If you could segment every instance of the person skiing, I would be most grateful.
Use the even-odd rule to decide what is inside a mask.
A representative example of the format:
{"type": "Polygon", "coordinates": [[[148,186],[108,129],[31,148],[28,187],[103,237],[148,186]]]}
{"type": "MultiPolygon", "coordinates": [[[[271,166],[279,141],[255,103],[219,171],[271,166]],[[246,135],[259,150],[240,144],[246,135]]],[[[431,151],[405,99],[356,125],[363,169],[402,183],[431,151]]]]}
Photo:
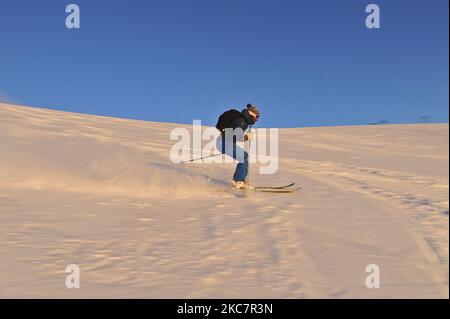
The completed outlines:
{"type": "Polygon", "coordinates": [[[217,149],[223,154],[225,154],[239,161],[236,167],[232,180],[232,184],[235,188],[252,189],[247,180],[248,170],[249,165],[248,160],[248,152],[241,148],[237,143],[237,141],[243,142],[252,139],[252,133],[247,130],[251,127],[258,121],[260,114],[258,107],[248,103],[246,108],[240,112],[240,111],[232,109],[224,113],[220,116],[216,127],[221,133],[217,140],[217,149]],[[227,133],[228,130],[231,134],[227,133]]]}

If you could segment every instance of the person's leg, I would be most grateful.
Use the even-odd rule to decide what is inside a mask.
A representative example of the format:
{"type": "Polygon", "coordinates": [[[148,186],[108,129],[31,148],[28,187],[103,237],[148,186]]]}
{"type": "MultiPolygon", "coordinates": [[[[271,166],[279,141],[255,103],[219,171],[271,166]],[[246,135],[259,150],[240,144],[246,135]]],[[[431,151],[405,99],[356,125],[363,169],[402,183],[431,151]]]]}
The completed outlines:
{"type": "Polygon", "coordinates": [[[246,163],[238,163],[234,174],[234,180],[236,181],[240,181],[245,182],[246,178],[248,174],[248,162],[244,162],[246,163]]]}
{"type": "Polygon", "coordinates": [[[241,161],[237,164],[235,172],[233,178],[236,181],[241,181],[245,182],[246,178],[248,174],[248,153],[242,149],[238,146],[236,146],[236,152],[234,157],[235,159],[237,158],[236,153],[241,152],[243,152],[243,160],[241,157],[241,161]]]}
{"type": "Polygon", "coordinates": [[[235,144],[230,142],[229,144],[220,136],[216,143],[218,150],[227,155],[240,162],[236,166],[235,172],[233,176],[233,180],[238,181],[245,181],[248,174],[248,153],[240,147],[235,144]]]}

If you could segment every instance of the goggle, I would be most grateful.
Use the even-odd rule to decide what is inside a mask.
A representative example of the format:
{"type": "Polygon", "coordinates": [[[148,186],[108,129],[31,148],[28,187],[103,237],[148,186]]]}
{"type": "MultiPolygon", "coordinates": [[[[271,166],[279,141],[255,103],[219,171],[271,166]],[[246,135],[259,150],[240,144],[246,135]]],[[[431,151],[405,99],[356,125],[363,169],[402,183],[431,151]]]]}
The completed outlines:
{"type": "Polygon", "coordinates": [[[254,118],[257,120],[259,119],[259,114],[257,113],[255,113],[249,110],[249,114],[254,118]]]}

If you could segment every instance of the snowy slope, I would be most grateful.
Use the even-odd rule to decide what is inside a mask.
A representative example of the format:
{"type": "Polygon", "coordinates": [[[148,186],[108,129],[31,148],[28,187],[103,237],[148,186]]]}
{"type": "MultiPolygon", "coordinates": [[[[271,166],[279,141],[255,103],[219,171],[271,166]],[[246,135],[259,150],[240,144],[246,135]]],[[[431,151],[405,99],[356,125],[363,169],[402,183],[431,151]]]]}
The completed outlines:
{"type": "Polygon", "coordinates": [[[170,132],[177,124],[135,121],[0,104],[0,297],[89,297],[196,298],[239,297],[312,298],[448,297],[449,218],[448,213],[448,124],[365,126],[280,129],[280,171],[275,175],[257,175],[257,164],[251,165],[251,179],[254,184],[282,184],[292,180],[305,187],[295,194],[248,193],[238,197],[219,181],[228,181],[234,168],[232,164],[210,164],[174,165],[169,163],[170,132]],[[65,266],[78,263],[81,270],[81,289],[65,289],[65,266]],[[381,288],[368,290],[365,285],[367,264],[378,264],[381,272],[381,288]]]}

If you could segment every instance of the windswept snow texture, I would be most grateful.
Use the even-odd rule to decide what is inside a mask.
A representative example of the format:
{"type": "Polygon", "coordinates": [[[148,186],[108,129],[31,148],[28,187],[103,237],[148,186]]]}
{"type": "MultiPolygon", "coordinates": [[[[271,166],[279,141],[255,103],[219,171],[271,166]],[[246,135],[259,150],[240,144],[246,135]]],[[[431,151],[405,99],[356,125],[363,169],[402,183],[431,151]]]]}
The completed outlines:
{"type": "Polygon", "coordinates": [[[280,129],[279,170],[276,175],[258,175],[258,164],[251,164],[251,181],[255,184],[281,185],[291,181],[303,186],[301,191],[291,194],[280,194],[232,192],[226,185],[234,169],[234,164],[202,164],[176,165],[169,162],[170,132],[177,124],[135,121],[0,104],[0,298],[32,297],[69,298],[113,297],[118,298],[240,298],[244,297],[263,298],[448,298],[449,245],[448,161],[448,124],[362,126],[280,129]],[[69,264],[80,265],[80,289],[66,289],[66,268],[69,264]],[[380,288],[368,289],[365,284],[369,263],[380,267],[380,288]]]}

